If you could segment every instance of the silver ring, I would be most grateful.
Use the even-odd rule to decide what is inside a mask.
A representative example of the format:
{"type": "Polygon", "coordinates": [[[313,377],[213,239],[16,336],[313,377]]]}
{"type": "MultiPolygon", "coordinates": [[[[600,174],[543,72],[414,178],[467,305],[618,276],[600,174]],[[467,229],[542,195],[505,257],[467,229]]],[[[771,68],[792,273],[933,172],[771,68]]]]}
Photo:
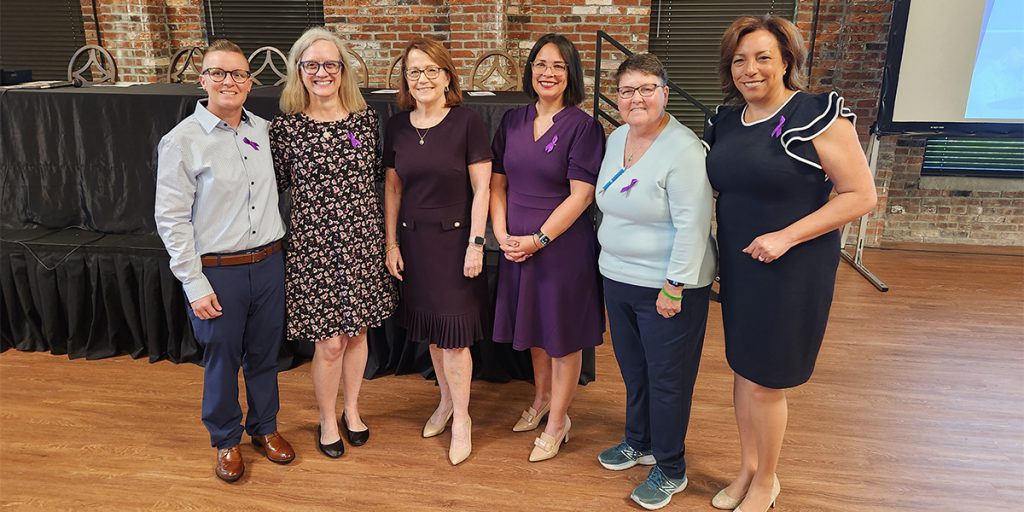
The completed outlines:
{"type": "Polygon", "coordinates": [[[764,262],[765,260],[766,259],[762,256],[759,256],[758,259],[760,262],[764,262]]]}

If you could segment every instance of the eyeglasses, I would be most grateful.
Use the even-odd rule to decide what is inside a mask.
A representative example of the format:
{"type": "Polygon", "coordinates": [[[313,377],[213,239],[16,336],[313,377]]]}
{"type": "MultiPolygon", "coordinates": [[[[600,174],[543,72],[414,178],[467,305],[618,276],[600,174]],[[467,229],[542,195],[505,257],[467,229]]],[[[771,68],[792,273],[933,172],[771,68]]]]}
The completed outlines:
{"type": "Polygon", "coordinates": [[[247,82],[250,79],[251,75],[250,71],[239,69],[228,71],[218,68],[209,68],[202,71],[202,74],[210,77],[215,82],[219,83],[224,81],[229,74],[235,83],[240,84],[247,82]]]}
{"type": "Polygon", "coordinates": [[[311,61],[299,61],[298,64],[299,68],[309,75],[316,75],[322,67],[328,74],[334,75],[341,71],[344,67],[343,62],[341,61],[328,60],[323,62],[311,61]]]}
{"type": "Polygon", "coordinates": [[[567,74],[567,65],[560,63],[556,63],[549,66],[546,62],[533,62],[531,65],[534,75],[542,75],[546,71],[550,69],[553,75],[559,75],[559,76],[567,74]]]}
{"type": "Polygon", "coordinates": [[[421,75],[425,75],[427,79],[432,80],[438,78],[443,68],[432,66],[425,69],[421,69],[413,68],[406,70],[405,75],[409,80],[414,81],[418,80],[421,75]]]}
{"type": "Polygon", "coordinates": [[[618,96],[623,99],[629,99],[633,97],[635,92],[639,92],[642,97],[652,97],[656,91],[664,86],[656,84],[646,84],[639,87],[619,87],[617,90],[618,96]]]}

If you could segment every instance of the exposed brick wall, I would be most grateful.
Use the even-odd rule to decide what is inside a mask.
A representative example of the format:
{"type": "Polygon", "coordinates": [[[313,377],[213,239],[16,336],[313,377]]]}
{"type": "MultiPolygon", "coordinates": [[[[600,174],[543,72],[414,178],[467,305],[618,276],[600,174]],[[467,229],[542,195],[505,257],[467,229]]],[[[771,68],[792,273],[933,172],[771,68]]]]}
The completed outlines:
{"type": "MultiPolygon", "coordinates": [[[[339,32],[366,61],[372,84],[385,85],[391,64],[410,38],[426,34],[447,44],[466,84],[476,56],[489,49],[507,50],[522,66],[535,39],[551,30],[566,34],[581,49],[589,94],[593,87],[596,31],[603,30],[635,52],[647,51],[652,0],[323,0],[326,26],[339,32]]],[[[914,241],[994,245],[1024,245],[1024,230],[1019,229],[1024,212],[1024,197],[1018,193],[928,190],[920,188],[921,144],[905,137],[884,137],[881,143],[876,181],[881,199],[868,229],[867,245],[876,246],[886,241],[914,241]]],[[[811,91],[838,90],[858,116],[858,132],[866,146],[868,128],[874,124],[892,6],[891,0],[821,0],[810,84],[811,91]]],[[[95,43],[95,27],[98,22],[102,41],[118,61],[120,80],[145,82],[162,80],[169,58],[178,48],[205,43],[202,0],[98,0],[96,13],[92,12],[92,0],[82,0],[87,42],[95,43]]],[[[814,2],[800,2],[797,21],[809,42],[814,2]]],[[[618,51],[602,54],[602,75],[608,76],[619,64],[618,51]]],[[[614,84],[603,78],[600,85],[609,94],[614,84]]]]}
{"type": "Polygon", "coordinates": [[[884,241],[936,243],[952,243],[986,245],[1024,245],[1024,192],[992,191],[922,188],[920,172],[923,157],[925,138],[919,137],[895,137],[894,152],[895,156],[889,193],[884,241]]]}
{"type": "Polygon", "coordinates": [[[451,31],[447,3],[443,0],[427,0],[412,2],[405,0],[324,0],[325,23],[328,27],[337,31],[364,60],[370,73],[370,84],[387,84],[387,75],[392,61],[400,55],[405,43],[414,36],[424,35],[447,43],[451,31]]]}

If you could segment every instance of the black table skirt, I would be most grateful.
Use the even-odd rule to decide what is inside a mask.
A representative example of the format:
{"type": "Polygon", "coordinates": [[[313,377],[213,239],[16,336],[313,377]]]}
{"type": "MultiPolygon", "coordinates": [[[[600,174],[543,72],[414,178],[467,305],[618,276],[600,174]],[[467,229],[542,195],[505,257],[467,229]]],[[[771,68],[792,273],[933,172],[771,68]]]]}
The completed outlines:
{"type": "MultiPolygon", "coordinates": [[[[196,344],[185,311],[187,306],[181,287],[168,268],[168,256],[154,230],[153,201],[155,186],[155,146],[161,136],[190,113],[204,92],[194,85],[154,84],[121,89],[100,87],[42,91],[20,90],[0,92],[0,345],[0,350],[46,351],[75,358],[95,359],[125,354],[154,361],[201,362],[201,348],[196,344]]],[[[405,342],[405,333],[390,320],[370,331],[366,377],[412,373],[433,376],[426,345],[405,342]]],[[[533,378],[529,354],[488,340],[473,347],[474,377],[495,382],[533,378]]],[[[466,105],[480,112],[493,134],[504,112],[527,101],[518,93],[479,98],[467,97],[466,105]]],[[[246,107],[267,119],[276,115],[279,88],[265,87],[254,89],[246,107]]],[[[278,361],[282,370],[295,367],[313,355],[311,342],[285,342],[278,361]]],[[[385,120],[396,111],[393,95],[366,94],[368,102],[385,120]]],[[[486,271],[493,309],[497,253],[488,252],[486,271]]],[[[594,351],[584,351],[583,384],[595,378],[594,351]]]]}

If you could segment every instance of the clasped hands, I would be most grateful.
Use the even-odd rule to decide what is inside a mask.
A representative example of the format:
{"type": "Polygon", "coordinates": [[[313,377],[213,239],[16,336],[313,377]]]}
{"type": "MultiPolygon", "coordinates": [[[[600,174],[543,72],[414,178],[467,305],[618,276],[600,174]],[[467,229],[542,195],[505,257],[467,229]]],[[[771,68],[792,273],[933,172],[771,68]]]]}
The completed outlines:
{"type": "Polygon", "coordinates": [[[533,256],[541,247],[540,243],[534,235],[513,236],[508,234],[502,237],[498,236],[499,247],[507,260],[518,263],[522,262],[533,256]]]}

